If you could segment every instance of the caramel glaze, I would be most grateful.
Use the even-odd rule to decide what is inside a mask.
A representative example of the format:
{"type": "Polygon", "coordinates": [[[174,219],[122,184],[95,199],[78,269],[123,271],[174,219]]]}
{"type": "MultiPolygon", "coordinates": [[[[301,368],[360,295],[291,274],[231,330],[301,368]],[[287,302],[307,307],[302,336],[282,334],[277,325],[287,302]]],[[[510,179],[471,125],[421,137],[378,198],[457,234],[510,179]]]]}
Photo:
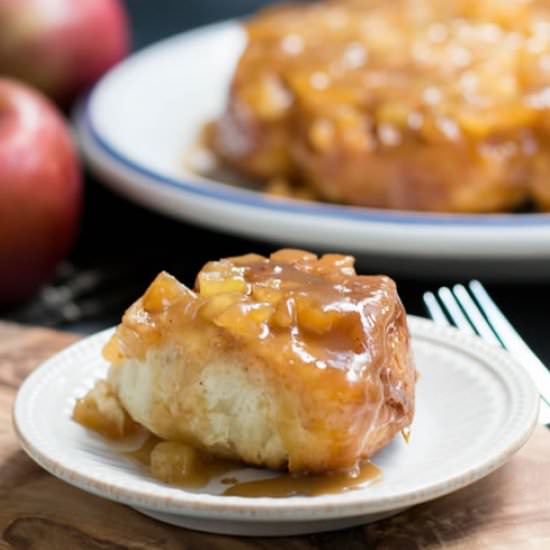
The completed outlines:
{"type": "MultiPolygon", "coordinates": [[[[369,456],[388,443],[397,432],[409,425],[413,418],[415,371],[410,358],[405,313],[392,280],[383,276],[357,276],[353,267],[353,257],[326,255],[319,259],[315,255],[297,250],[282,250],[266,258],[254,254],[207,263],[198,276],[193,292],[165,273],[159,275],[144,295],[126,313],[114,336],[104,351],[105,358],[116,366],[128,359],[145,360],[148,351],[167,345],[182,348],[193,336],[202,352],[214,343],[261,359],[265,373],[279,389],[279,400],[288,399],[288,405],[281,408],[277,428],[289,453],[288,468],[294,472],[302,470],[318,471],[353,467],[361,457],[369,456]],[[312,436],[316,449],[313,459],[311,449],[302,450],[304,433],[312,436]],[[297,415],[302,431],[293,430],[297,415]]],[[[200,447],[200,441],[167,428],[161,435],[165,439],[175,439],[200,447]]]]}
{"type": "MultiPolygon", "coordinates": [[[[213,457],[209,455],[197,453],[197,459],[190,469],[185,471],[180,468],[171,468],[168,473],[156,471],[151,464],[151,456],[155,448],[163,440],[151,435],[137,449],[123,454],[147,469],[149,473],[161,481],[188,489],[198,489],[207,486],[209,482],[221,478],[221,484],[229,486],[222,492],[222,496],[262,497],[271,497],[276,498],[296,496],[316,496],[328,494],[336,494],[364,487],[379,480],[382,472],[373,464],[367,461],[362,462],[355,468],[318,475],[279,473],[274,477],[249,481],[239,481],[237,470],[244,466],[238,463],[213,457]]],[[[177,459],[172,459],[175,464],[177,459]]]]}

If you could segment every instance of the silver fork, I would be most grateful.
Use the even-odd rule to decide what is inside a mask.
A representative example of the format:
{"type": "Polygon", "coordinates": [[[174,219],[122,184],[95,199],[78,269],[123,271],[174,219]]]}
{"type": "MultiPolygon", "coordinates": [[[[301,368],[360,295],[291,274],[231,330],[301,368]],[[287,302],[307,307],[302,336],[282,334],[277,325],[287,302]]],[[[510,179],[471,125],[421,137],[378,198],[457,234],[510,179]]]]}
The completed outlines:
{"type": "Polygon", "coordinates": [[[454,285],[451,289],[447,287],[441,287],[436,293],[426,292],[423,296],[424,303],[432,319],[437,323],[445,325],[454,325],[461,330],[472,334],[476,334],[489,343],[502,347],[507,350],[520,362],[531,377],[537,388],[541,397],[539,422],[550,426],[550,372],[520,336],[492,299],[479,281],[473,280],[466,287],[460,284],[454,285]]]}

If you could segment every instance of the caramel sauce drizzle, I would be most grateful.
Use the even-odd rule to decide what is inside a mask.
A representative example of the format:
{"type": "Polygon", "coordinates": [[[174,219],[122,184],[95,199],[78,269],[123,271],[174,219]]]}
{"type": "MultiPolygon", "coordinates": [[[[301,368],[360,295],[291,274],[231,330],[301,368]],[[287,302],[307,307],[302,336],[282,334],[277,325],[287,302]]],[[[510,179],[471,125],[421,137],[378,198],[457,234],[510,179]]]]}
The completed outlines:
{"type": "Polygon", "coordinates": [[[381,477],[381,470],[371,462],[365,461],[355,469],[334,472],[321,475],[313,475],[284,473],[274,478],[245,482],[234,483],[223,492],[223,496],[260,497],[266,497],[281,498],[295,496],[317,496],[329,494],[337,494],[361,488],[378,481],[381,477]]]}
{"type": "MultiPolygon", "coordinates": [[[[321,475],[293,474],[282,472],[275,477],[250,481],[239,481],[238,470],[244,466],[237,462],[216,458],[206,454],[200,454],[200,458],[195,467],[181,475],[173,475],[168,478],[161,478],[160,481],[188,489],[197,489],[205,487],[213,480],[221,478],[221,483],[228,486],[221,494],[225,496],[236,496],[252,498],[264,497],[281,498],[296,496],[317,496],[329,494],[337,494],[361,488],[376,482],[381,478],[382,472],[377,466],[366,460],[353,469],[332,472],[321,475]]],[[[144,467],[154,477],[158,479],[151,467],[151,454],[153,450],[162,440],[151,434],[137,449],[122,454],[144,467]]]]}

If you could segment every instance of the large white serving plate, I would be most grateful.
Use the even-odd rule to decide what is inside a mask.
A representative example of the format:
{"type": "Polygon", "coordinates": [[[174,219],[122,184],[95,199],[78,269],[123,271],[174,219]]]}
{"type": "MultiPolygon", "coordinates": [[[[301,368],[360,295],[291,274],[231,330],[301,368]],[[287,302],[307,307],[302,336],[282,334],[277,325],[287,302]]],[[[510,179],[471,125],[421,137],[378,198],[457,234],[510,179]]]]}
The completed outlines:
{"type": "Polygon", "coordinates": [[[185,33],[163,41],[136,54],[107,74],[94,89],[75,117],[82,148],[91,166],[100,173],[105,183],[135,201],[169,215],[223,231],[290,245],[349,252],[383,260],[377,264],[404,271],[426,274],[426,266],[456,274],[457,262],[470,274],[512,277],[532,277],[550,273],[550,214],[470,215],[433,214],[361,208],[277,198],[244,188],[201,177],[185,168],[184,155],[196,143],[201,127],[223,110],[233,69],[246,40],[239,22],[227,22],[185,33]],[[518,260],[525,264],[521,270],[517,269],[518,260]]]}
{"type": "MultiPolygon", "coordinates": [[[[244,535],[285,535],[338,529],[368,522],[456,490],[476,481],[499,467],[526,442],[537,421],[539,396],[522,367],[507,353],[455,329],[439,326],[430,321],[412,317],[409,321],[415,359],[420,376],[417,386],[417,407],[410,444],[405,444],[400,436],[372,459],[383,471],[382,479],[371,486],[341,494],[312,497],[268,498],[225,497],[218,494],[223,486],[218,481],[201,490],[191,491],[169,486],[156,481],[104,440],[70,420],[75,399],[83,395],[98,377],[104,376],[108,366],[101,357],[101,348],[111,334],[110,330],[85,339],[54,356],[32,373],[19,390],[14,409],[14,421],[21,445],[32,458],[52,474],[89,492],[124,503],[160,520],[203,531],[244,535]]],[[[270,476],[265,470],[241,469],[234,474],[237,478],[248,479],[270,476]]]]}

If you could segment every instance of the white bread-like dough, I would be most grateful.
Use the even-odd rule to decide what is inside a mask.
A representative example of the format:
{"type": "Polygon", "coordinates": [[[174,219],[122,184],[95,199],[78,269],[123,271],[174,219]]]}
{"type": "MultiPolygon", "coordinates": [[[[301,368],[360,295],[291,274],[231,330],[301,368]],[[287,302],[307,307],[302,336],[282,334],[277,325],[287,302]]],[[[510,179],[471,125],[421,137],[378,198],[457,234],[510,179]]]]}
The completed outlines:
{"type": "Polygon", "coordinates": [[[262,368],[249,368],[235,357],[225,356],[211,362],[196,372],[190,372],[191,383],[183,384],[188,366],[182,354],[170,349],[149,351],[145,361],[130,360],[112,368],[110,379],[118,394],[120,401],[132,418],[160,437],[177,441],[190,442],[216,454],[255,464],[281,468],[288,462],[288,455],[281,441],[277,421],[280,416],[279,403],[266,380],[262,368]]]}

